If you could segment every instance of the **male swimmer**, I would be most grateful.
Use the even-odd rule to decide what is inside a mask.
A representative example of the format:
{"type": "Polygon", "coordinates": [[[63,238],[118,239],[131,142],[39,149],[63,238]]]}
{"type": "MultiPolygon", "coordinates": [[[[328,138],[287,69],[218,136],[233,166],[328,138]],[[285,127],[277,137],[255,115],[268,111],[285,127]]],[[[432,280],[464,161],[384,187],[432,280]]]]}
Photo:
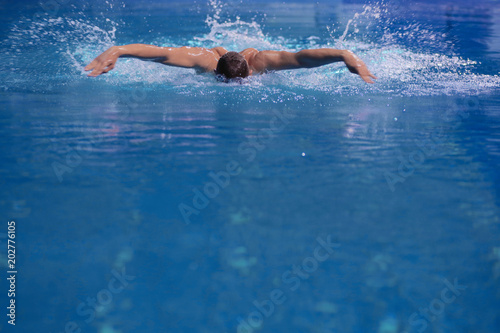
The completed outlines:
{"type": "Polygon", "coordinates": [[[152,45],[138,44],[131,44],[122,46],[114,46],[105,51],[85,67],[86,72],[92,70],[88,76],[96,77],[113,69],[119,57],[131,57],[146,60],[152,60],[167,65],[188,68],[193,68],[199,73],[211,72],[226,81],[236,78],[241,78],[269,71],[303,68],[311,68],[325,65],[336,62],[343,61],[351,73],[358,74],[366,83],[373,83],[376,78],[368,69],[364,62],[349,50],[341,50],[328,48],[304,50],[298,52],[276,51],[259,51],[253,48],[248,48],[240,52],[229,52],[221,46],[209,49],[198,47],[160,47],[152,45]]]}

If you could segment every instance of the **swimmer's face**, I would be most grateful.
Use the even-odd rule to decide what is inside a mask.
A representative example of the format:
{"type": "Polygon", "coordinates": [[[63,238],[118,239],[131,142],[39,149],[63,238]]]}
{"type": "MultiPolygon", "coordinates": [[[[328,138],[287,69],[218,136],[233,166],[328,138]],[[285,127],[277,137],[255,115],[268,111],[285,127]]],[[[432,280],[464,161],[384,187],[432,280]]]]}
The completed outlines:
{"type": "Polygon", "coordinates": [[[227,80],[238,78],[244,78],[250,75],[250,72],[248,64],[245,58],[240,54],[236,52],[228,52],[219,59],[215,73],[218,77],[223,76],[227,80]]]}

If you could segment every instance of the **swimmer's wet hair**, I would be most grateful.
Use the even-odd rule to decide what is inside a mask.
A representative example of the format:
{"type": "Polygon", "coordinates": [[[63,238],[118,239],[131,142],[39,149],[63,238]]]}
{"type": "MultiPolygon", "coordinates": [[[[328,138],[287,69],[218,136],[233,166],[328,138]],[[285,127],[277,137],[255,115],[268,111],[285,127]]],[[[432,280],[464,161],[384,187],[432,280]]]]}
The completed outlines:
{"type": "Polygon", "coordinates": [[[243,56],[237,52],[231,51],[223,55],[219,60],[215,72],[217,76],[221,75],[228,79],[238,78],[236,77],[243,78],[249,76],[249,71],[248,64],[243,56]]]}

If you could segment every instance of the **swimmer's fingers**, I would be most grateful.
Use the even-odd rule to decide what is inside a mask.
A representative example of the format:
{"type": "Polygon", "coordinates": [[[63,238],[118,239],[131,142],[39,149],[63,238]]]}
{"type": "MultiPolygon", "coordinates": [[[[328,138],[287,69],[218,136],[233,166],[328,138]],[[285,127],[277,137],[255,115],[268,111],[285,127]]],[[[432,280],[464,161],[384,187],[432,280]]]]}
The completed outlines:
{"type": "Polygon", "coordinates": [[[115,62],[111,61],[107,63],[99,63],[88,69],[89,70],[93,69],[91,73],[88,74],[89,77],[95,77],[108,72],[113,69],[114,69],[115,65],[115,62]]]}
{"type": "Polygon", "coordinates": [[[360,75],[363,80],[367,83],[373,84],[375,82],[371,79],[376,79],[378,78],[369,72],[367,73],[369,74],[361,75],[360,75]]]}
{"type": "Polygon", "coordinates": [[[368,76],[361,76],[362,79],[367,83],[373,84],[375,82],[368,76]]]}
{"type": "Polygon", "coordinates": [[[356,70],[351,70],[351,72],[357,74],[367,83],[373,84],[375,82],[371,79],[377,79],[377,77],[372,74],[368,69],[364,63],[363,64],[358,66],[358,68],[353,68],[356,70]]]}
{"type": "Polygon", "coordinates": [[[354,55],[349,53],[348,54],[344,61],[348,69],[351,73],[359,75],[366,83],[370,83],[371,84],[375,82],[371,79],[377,79],[368,69],[365,63],[360,59],[354,55]]]}
{"type": "Polygon", "coordinates": [[[102,72],[103,64],[98,61],[98,58],[96,58],[89,64],[83,69],[86,71],[92,70],[90,71],[93,71],[86,76],[93,77],[100,75],[102,72]]]}
{"type": "Polygon", "coordinates": [[[103,73],[103,66],[95,66],[92,68],[92,72],[87,75],[90,77],[95,77],[103,73]]]}
{"type": "Polygon", "coordinates": [[[106,73],[113,69],[115,64],[118,59],[119,55],[115,47],[111,47],[93,60],[93,61],[89,64],[83,69],[86,71],[93,70],[88,76],[95,77],[103,73],[106,73]]]}
{"type": "Polygon", "coordinates": [[[114,67],[114,63],[110,64],[106,67],[106,68],[102,70],[102,73],[106,73],[112,70],[113,68],[114,70],[115,65],[114,67]]]}
{"type": "Polygon", "coordinates": [[[94,68],[95,68],[96,60],[95,58],[94,60],[85,67],[84,68],[85,71],[88,71],[94,68]]]}
{"type": "Polygon", "coordinates": [[[92,72],[87,75],[90,77],[95,77],[103,73],[105,69],[104,70],[103,66],[95,66],[97,67],[93,68],[92,72]]]}

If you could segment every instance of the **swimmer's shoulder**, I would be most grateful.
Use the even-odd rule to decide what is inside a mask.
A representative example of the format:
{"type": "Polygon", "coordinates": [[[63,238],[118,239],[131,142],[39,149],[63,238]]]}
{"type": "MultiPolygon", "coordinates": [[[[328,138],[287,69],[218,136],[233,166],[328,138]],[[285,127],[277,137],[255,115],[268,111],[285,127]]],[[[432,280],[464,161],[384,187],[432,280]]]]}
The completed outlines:
{"type": "Polygon", "coordinates": [[[244,56],[244,57],[248,59],[250,57],[254,57],[259,51],[257,49],[253,48],[247,48],[240,52],[239,53],[244,56]]]}
{"type": "Polygon", "coordinates": [[[228,52],[225,48],[218,46],[220,47],[216,47],[211,49],[210,50],[214,52],[220,57],[221,57],[228,52]]]}
{"type": "Polygon", "coordinates": [[[240,52],[239,53],[243,56],[244,56],[250,68],[251,75],[261,71],[256,71],[254,64],[255,64],[255,56],[259,54],[259,50],[258,50],[254,48],[247,48],[240,52]]]}

